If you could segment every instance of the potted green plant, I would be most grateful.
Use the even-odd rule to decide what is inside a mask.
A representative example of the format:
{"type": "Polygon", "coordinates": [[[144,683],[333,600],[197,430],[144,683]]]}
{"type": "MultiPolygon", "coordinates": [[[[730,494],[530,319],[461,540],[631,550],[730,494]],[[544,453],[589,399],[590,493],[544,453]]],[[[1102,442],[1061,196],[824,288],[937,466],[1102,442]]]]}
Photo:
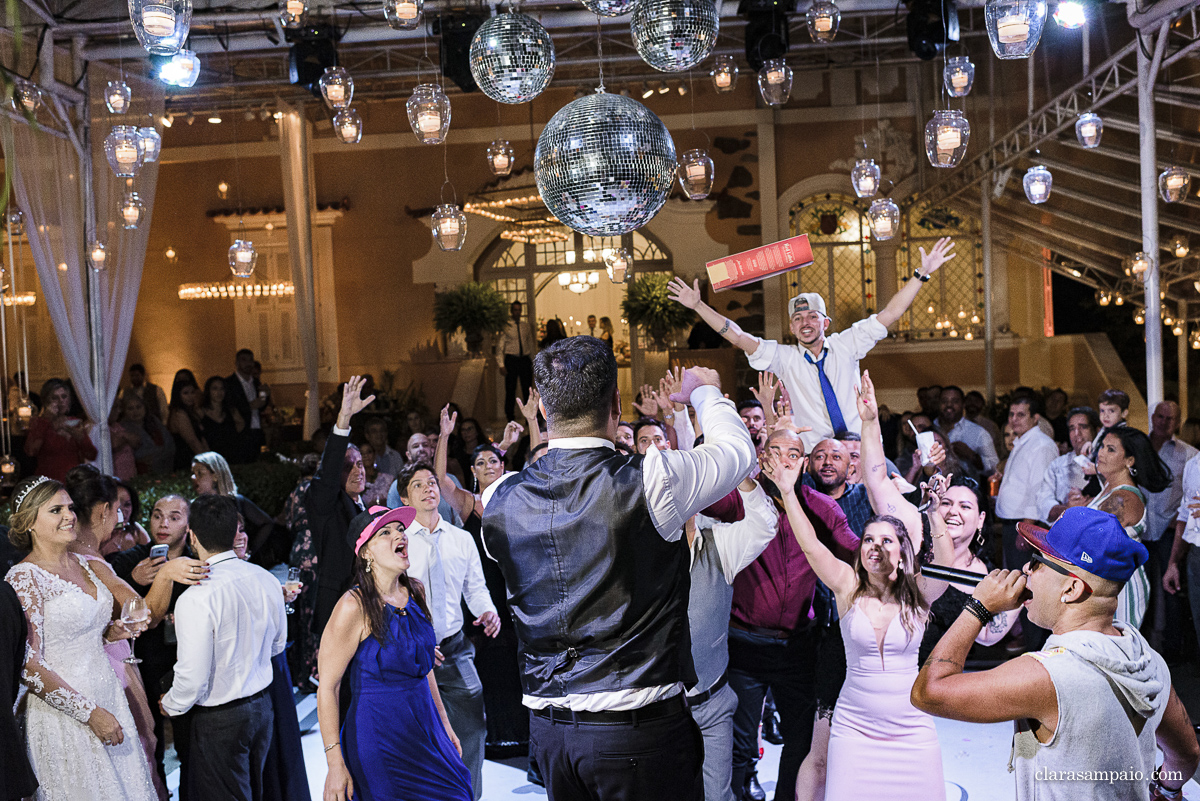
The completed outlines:
{"type": "Polygon", "coordinates": [[[670,298],[667,287],[672,275],[665,273],[648,273],[638,277],[628,285],[626,296],[622,303],[622,312],[631,325],[638,327],[649,339],[655,350],[667,350],[668,340],[675,332],[688,328],[694,322],[694,312],[670,298]]]}
{"type": "Polygon", "coordinates": [[[450,336],[460,330],[464,333],[468,350],[473,354],[479,354],[485,333],[498,334],[504,330],[510,317],[510,302],[491,285],[475,282],[469,282],[435,295],[433,323],[436,331],[450,336]]]}

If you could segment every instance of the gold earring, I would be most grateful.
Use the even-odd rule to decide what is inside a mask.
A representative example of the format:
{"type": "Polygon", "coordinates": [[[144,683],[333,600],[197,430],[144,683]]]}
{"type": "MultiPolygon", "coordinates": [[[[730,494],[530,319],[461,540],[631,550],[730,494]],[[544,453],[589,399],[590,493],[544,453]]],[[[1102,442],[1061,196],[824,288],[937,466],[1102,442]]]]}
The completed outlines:
{"type": "Polygon", "coordinates": [[[366,560],[365,573],[369,574],[372,570],[373,560],[369,558],[366,560]]]}

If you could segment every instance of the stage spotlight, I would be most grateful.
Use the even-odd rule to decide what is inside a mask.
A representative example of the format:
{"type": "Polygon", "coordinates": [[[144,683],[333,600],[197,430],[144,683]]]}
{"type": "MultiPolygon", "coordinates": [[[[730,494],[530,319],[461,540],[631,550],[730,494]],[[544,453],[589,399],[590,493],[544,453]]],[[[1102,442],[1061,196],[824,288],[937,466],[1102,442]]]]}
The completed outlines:
{"type": "Polygon", "coordinates": [[[1053,15],[1053,19],[1062,28],[1071,30],[1081,28],[1087,21],[1087,15],[1084,3],[1079,0],[1060,0],[1053,15]]]}
{"type": "Polygon", "coordinates": [[[738,9],[738,15],[746,18],[747,24],[744,30],[745,52],[748,63],[755,72],[761,69],[765,61],[785,57],[790,45],[788,15],[795,11],[796,0],[741,0],[738,9]]]}
{"type": "Polygon", "coordinates": [[[959,24],[956,5],[953,0],[908,0],[909,11],[907,19],[907,37],[910,50],[921,60],[932,60],[942,52],[946,42],[959,42],[959,24]]]}

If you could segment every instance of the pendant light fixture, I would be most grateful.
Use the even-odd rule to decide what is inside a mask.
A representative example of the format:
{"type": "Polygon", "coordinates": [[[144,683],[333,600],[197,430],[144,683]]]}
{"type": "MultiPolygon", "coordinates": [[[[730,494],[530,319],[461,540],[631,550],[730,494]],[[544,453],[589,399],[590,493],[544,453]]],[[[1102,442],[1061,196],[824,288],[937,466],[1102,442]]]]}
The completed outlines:
{"type": "Polygon", "coordinates": [[[878,192],[881,182],[881,170],[872,158],[858,159],[851,173],[852,186],[857,197],[863,199],[874,196],[878,192]]]}
{"type": "Polygon", "coordinates": [[[1022,181],[1024,192],[1029,202],[1036,205],[1046,202],[1050,197],[1053,181],[1052,173],[1043,165],[1036,165],[1027,171],[1022,181]]]}
{"type": "Polygon", "coordinates": [[[972,88],[975,75],[975,67],[968,57],[961,56],[947,58],[943,73],[943,81],[946,92],[952,97],[959,98],[967,96],[972,88]]]}
{"type": "Polygon", "coordinates": [[[900,219],[900,210],[896,203],[890,198],[882,198],[873,201],[868,210],[867,215],[870,222],[874,238],[879,241],[885,241],[893,238],[899,227],[900,219]]]}
{"type": "Polygon", "coordinates": [[[793,72],[784,59],[767,59],[758,73],[758,83],[763,100],[769,105],[776,106],[785,104],[789,100],[793,77],[793,72]]]}
{"type": "Polygon", "coordinates": [[[1178,203],[1186,198],[1190,184],[1190,174],[1180,166],[1174,165],[1169,167],[1160,174],[1158,179],[1159,194],[1166,203],[1178,203]]]}
{"type": "Polygon", "coordinates": [[[925,146],[928,159],[935,168],[952,168],[958,166],[967,151],[970,134],[970,126],[961,111],[954,109],[934,110],[933,118],[925,126],[925,146]]]}
{"type": "Polygon", "coordinates": [[[709,72],[715,91],[719,93],[725,93],[732,92],[736,86],[738,75],[738,68],[733,58],[728,55],[716,55],[714,68],[709,72]]]}
{"type": "Polygon", "coordinates": [[[1100,143],[1103,131],[1103,120],[1096,114],[1089,111],[1079,115],[1076,121],[1075,130],[1077,140],[1082,147],[1090,149],[1097,147],[1100,143]]]}

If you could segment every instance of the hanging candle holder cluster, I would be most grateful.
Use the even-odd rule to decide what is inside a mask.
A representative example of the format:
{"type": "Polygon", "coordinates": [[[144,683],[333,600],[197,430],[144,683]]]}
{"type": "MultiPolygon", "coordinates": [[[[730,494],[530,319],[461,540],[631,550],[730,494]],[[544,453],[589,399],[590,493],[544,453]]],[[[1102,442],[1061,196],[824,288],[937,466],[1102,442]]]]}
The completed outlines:
{"type": "Polygon", "coordinates": [[[852,186],[857,197],[862,199],[874,196],[878,192],[881,182],[881,172],[880,168],[873,159],[858,159],[851,173],[852,186]]]}
{"type": "Polygon", "coordinates": [[[395,30],[415,30],[419,25],[422,17],[424,0],[384,0],[384,9],[387,22],[390,27],[395,30]]]}
{"type": "Polygon", "coordinates": [[[676,173],[681,189],[690,200],[702,200],[707,197],[712,188],[715,172],[714,164],[705,149],[693,149],[685,152],[680,156],[676,173]]]}
{"type": "Polygon", "coordinates": [[[280,11],[279,18],[284,27],[292,29],[298,28],[304,25],[307,20],[308,12],[308,5],[306,0],[280,0],[280,11]]]}
{"type": "Polygon", "coordinates": [[[935,168],[952,168],[957,166],[966,154],[970,135],[970,125],[961,111],[953,109],[934,110],[933,118],[925,126],[925,147],[928,159],[935,168]]]}
{"type": "Polygon", "coordinates": [[[1075,130],[1077,140],[1082,147],[1090,149],[1099,146],[1103,131],[1103,121],[1098,115],[1092,112],[1086,112],[1079,115],[1076,121],[1075,130]]]}
{"type": "Polygon", "coordinates": [[[169,56],[179,52],[189,32],[192,12],[192,0],[128,0],[129,12],[135,35],[142,46],[152,55],[169,56]]]}
{"type": "Polygon", "coordinates": [[[837,34],[840,24],[841,13],[838,7],[832,0],[816,0],[809,8],[806,14],[806,22],[808,31],[814,42],[830,42],[834,40],[837,34]]]}
{"type": "Polygon", "coordinates": [[[257,262],[258,254],[251,240],[238,238],[229,249],[228,254],[229,265],[233,276],[241,278],[248,278],[253,274],[257,262]]]}
{"type": "Polygon", "coordinates": [[[1037,47],[1044,29],[1047,13],[1047,0],[988,0],[985,6],[985,21],[990,43],[995,54],[1002,59],[1016,59],[1029,57],[1037,47]]]}
{"type": "Polygon", "coordinates": [[[1190,174],[1180,166],[1174,165],[1164,170],[1158,177],[1159,193],[1165,203],[1179,203],[1186,198],[1190,185],[1190,174]]]}
{"type": "Polygon", "coordinates": [[[1050,197],[1053,181],[1053,176],[1045,166],[1037,165],[1028,170],[1022,181],[1024,192],[1029,202],[1036,205],[1046,202],[1050,197]]]}
{"type": "Polygon", "coordinates": [[[556,56],[552,38],[548,32],[538,21],[527,15],[510,11],[490,18],[479,27],[472,40],[469,52],[469,66],[474,80],[484,94],[497,102],[515,104],[527,102],[538,96],[549,85],[555,70],[556,56]]]}
{"type": "Polygon", "coordinates": [[[498,176],[506,176],[510,174],[513,166],[513,149],[509,140],[493,140],[487,150],[487,161],[492,174],[498,176]]]}
{"type": "Polygon", "coordinates": [[[715,59],[714,67],[709,74],[716,92],[721,93],[732,92],[736,86],[738,75],[738,68],[733,58],[728,55],[718,55],[715,59]]]}
{"type": "Polygon", "coordinates": [[[967,96],[972,89],[975,76],[975,67],[968,57],[960,56],[947,58],[943,73],[943,81],[946,92],[952,97],[959,98],[967,96]]]}
{"type": "Polygon", "coordinates": [[[432,232],[434,239],[442,251],[459,251],[465,242],[467,230],[467,218],[465,214],[456,203],[448,204],[443,203],[437,206],[431,221],[432,232]]]}
{"type": "Polygon", "coordinates": [[[611,251],[604,257],[607,273],[612,283],[619,284],[625,283],[626,279],[633,264],[633,258],[628,249],[622,247],[611,251]]]}
{"type": "Polygon", "coordinates": [[[441,144],[447,135],[451,117],[451,108],[449,100],[437,83],[418,84],[406,104],[407,115],[412,129],[418,140],[424,144],[441,144]]]}
{"type": "Polygon", "coordinates": [[[128,111],[131,103],[131,88],[122,80],[108,81],[104,94],[105,104],[108,111],[113,114],[123,114],[128,111]]]}
{"type": "Polygon", "coordinates": [[[140,145],[137,126],[123,125],[114,126],[104,141],[104,148],[107,160],[115,175],[119,177],[131,178],[135,176],[144,163],[144,151],[140,145]]]}
{"type": "Polygon", "coordinates": [[[639,0],[633,14],[630,30],[635,47],[639,55],[648,65],[662,72],[677,72],[694,68],[711,54],[717,42],[720,20],[716,3],[711,0],[639,0]]]}
{"type": "Polygon", "coordinates": [[[127,230],[133,230],[138,228],[143,218],[145,210],[144,204],[137,192],[126,191],[119,210],[123,228],[127,230]]]}
{"type": "Polygon", "coordinates": [[[793,72],[784,59],[767,59],[758,73],[758,81],[760,92],[765,103],[772,106],[782,105],[788,101],[792,86],[793,72]]]}
{"type": "Polygon", "coordinates": [[[879,241],[891,240],[898,230],[900,223],[900,210],[897,204],[890,198],[883,198],[873,201],[868,209],[867,216],[871,226],[874,238],[879,241]]]}

